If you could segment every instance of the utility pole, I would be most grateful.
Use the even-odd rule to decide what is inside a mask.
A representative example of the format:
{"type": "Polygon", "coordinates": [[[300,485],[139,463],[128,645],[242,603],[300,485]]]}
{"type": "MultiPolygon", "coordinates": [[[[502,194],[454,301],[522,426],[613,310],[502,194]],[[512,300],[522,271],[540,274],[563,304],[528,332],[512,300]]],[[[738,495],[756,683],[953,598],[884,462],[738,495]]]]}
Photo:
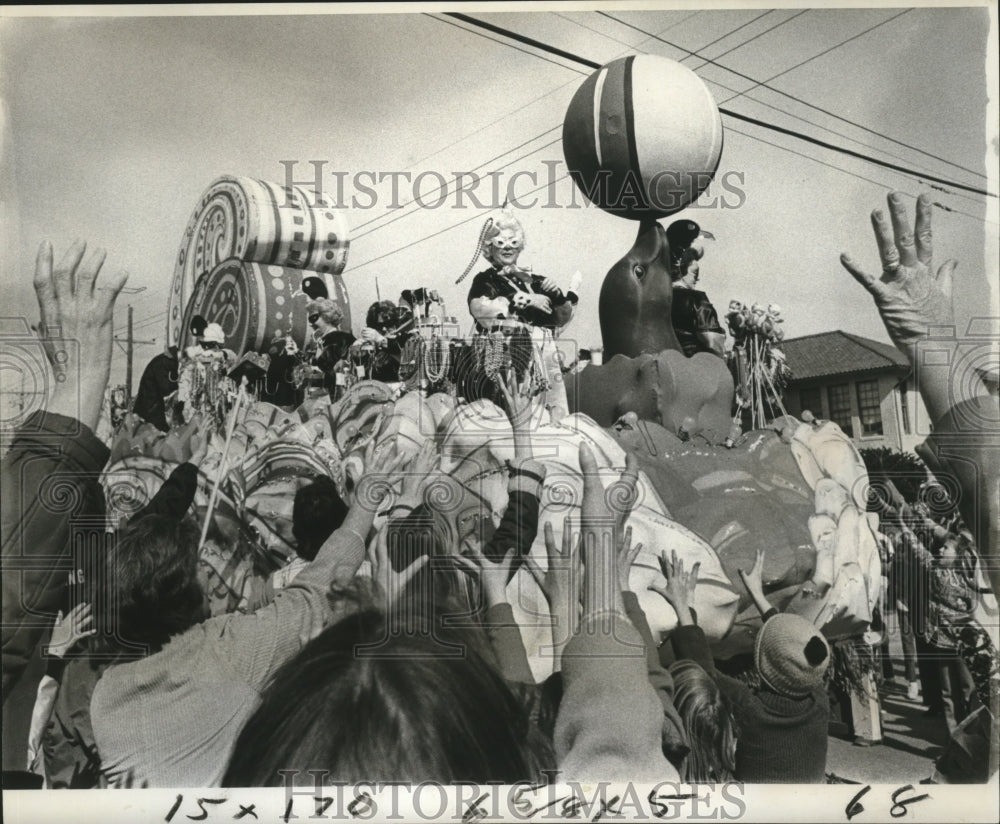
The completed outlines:
{"type": "Polygon", "coordinates": [[[135,340],[134,336],[133,313],[133,307],[128,305],[127,331],[124,341],[118,337],[114,337],[114,341],[124,352],[126,356],[126,372],[125,387],[127,408],[131,409],[133,395],[132,391],[134,351],[136,345],[152,345],[156,343],[156,339],[142,340],[135,340]]]}
{"type": "Polygon", "coordinates": [[[126,409],[131,410],[132,406],[132,378],[134,349],[133,328],[133,308],[131,304],[128,307],[126,357],[127,357],[126,374],[126,409]]]}

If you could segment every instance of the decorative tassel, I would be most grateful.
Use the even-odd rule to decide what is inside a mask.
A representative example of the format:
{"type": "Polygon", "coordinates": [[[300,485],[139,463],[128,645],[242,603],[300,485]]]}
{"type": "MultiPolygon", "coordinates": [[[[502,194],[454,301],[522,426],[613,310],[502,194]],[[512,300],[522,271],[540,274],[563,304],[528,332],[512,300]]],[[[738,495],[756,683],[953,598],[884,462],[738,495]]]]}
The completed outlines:
{"type": "Polygon", "coordinates": [[[465,269],[463,273],[455,282],[457,284],[463,281],[471,271],[482,253],[482,244],[487,234],[493,225],[494,221],[492,217],[486,220],[483,226],[478,239],[476,250],[465,269]]]}

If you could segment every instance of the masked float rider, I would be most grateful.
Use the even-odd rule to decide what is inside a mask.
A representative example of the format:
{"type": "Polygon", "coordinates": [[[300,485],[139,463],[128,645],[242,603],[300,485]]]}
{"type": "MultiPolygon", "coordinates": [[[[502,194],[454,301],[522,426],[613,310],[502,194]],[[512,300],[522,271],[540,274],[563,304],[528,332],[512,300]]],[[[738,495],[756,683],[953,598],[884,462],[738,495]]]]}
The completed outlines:
{"type": "Polygon", "coordinates": [[[575,274],[569,290],[565,294],[551,278],[542,277],[517,265],[518,258],[525,245],[524,229],[506,208],[497,220],[487,224],[482,237],[481,253],[492,266],[474,277],[468,296],[469,309],[480,329],[489,330],[500,320],[516,320],[530,327],[537,362],[541,364],[549,384],[545,402],[554,422],[569,412],[557,349],[553,341],[553,332],[565,326],[571,319],[578,301],[579,273],[575,274]]]}
{"type": "Polygon", "coordinates": [[[705,292],[696,288],[700,277],[699,262],[704,254],[704,247],[700,240],[703,234],[698,224],[689,220],[680,220],[672,222],[666,231],[671,257],[671,275],[673,282],[672,325],[686,357],[690,357],[699,352],[709,352],[722,358],[725,354],[725,330],[721,327],[717,313],[705,292]]]}
{"type": "Polygon", "coordinates": [[[402,350],[407,340],[412,336],[414,328],[414,319],[412,310],[406,305],[397,305],[389,300],[375,302],[369,307],[366,317],[366,324],[361,334],[363,344],[372,347],[371,379],[390,383],[401,380],[400,365],[402,350]]]}

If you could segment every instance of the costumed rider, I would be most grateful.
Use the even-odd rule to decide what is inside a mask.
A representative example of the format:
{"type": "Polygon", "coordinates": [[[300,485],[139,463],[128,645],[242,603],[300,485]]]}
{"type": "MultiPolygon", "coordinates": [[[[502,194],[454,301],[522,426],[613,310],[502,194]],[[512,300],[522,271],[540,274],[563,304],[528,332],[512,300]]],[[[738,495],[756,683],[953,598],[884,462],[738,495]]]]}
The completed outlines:
{"type": "Polygon", "coordinates": [[[236,354],[225,347],[225,334],[219,323],[206,323],[199,338],[196,331],[200,324],[197,315],[191,324],[192,335],[197,339],[195,343],[185,348],[180,367],[176,399],[175,416],[179,410],[184,423],[189,422],[195,414],[202,414],[221,427],[238,387],[227,374],[236,361],[236,354]]]}
{"type": "Polygon", "coordinates": [[[370,361],[370,379],[390,383],[395,383],[402,379],[400,375],[400,364],[403,347],[414,331],[414,318],[411,308],[405,305],[397,305],[389,300],[375,302],[369,307],[366,317],[366,324],[361,334],[360,357],[370,361]]]}
{"type": "Polygon", "coordinates": [[[497,220],[489,219],[481,232],[480,253],[491,263],[491,267],[478,273],[474,278],[468,294],[468,307],[480,330],[487,331],[498,327],[497,321],[515,320],[530,328],[536,366],[540,367],[540,374],[547,382],[545,404],[554,422],[569,413],[559,354],[552,335],[571,320],[578,301],[577,289],[582,278],[579,272],[574,275],[568,291],[564,293],[552,279],[534,274],[530,268],[521,268],[517,261],[525,246],[524,229],[506,205],[497,220]]]}
{"type": "MultiPolygon", "coordinates": [[[[177,345],[172,345],[156,356],[146,365],[139,383],[132,410],[137,415],[162,431],[169,431],[172,421],[168,415],[169,408],[167,400],[177,390],[180,366],[179,351],[177,345]]],[[[204,332],[207,322],[201,315],[195,315],[189,327],[191,335],[197,340],[204,332]]]]}
{"type": "Polygon", "coordinates": [[[712,236],[702,231],[698,224],[690,220],[679,220],[671,223],[666,232],[671,258],[671,275],[673,282],[672,322],[675,333],[686,356],[690,357],[699,352],[708,352],[721,357],[725,357],[725,331],[721,325],[716,311],[705,292],[696,289],[700,277],[699,262],[704,254],[704,246],[698,239],[712,236]]]}
{"type": "Polygon", "coordinates": [[[324,373],[324,386],[327,390],[331,401],[337,400],[347,385],[345,362],[351,346],[356,340],[352,333],[339,329],[344,317],[341,307],[332,299],[324,297],[311,300],[307,305],[308,321],[312,330],[315,349],[312,355],[312,364],[324,373]]]}

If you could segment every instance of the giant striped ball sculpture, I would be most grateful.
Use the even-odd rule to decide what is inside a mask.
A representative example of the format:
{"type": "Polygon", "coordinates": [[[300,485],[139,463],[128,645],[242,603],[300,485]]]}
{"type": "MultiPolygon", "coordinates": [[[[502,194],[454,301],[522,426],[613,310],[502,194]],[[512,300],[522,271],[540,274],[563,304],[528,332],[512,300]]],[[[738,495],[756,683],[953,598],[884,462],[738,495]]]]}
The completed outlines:
{"type": "Polygon", "coordinates": [[[574,94],[564,118],[562,142],[565,160],[575,183],[592,203],[613,214],[635,220],[654,219],[674,214],[695,201],[710,183],[718,166],[723,144],[723,131],[718,107],[704,82],[691,70],[673,60],[653,55],[635,55],[617,59],[594,72],[574,94]]]}
{"type": "MultiPolygon", "coordinates": [[[[200,302],[219,303],[223,294],[241,300],[255,294],[263,303],[274,297],[274,305],[261,314],[279,336],[294,325],[305,334],[304,308],[306,301],[300,294],[296,302],[299,318],[291,319],[291,299],[304,277],[314,275],[327,283],[329,295],[336,300],[346,299],[346,291],[339,280],[347,262],[350,233],[345,210],[336,207],[331,197],[325,193],[250,178],[225,175],[214,180],[200,198],[183,237],[173,277],[166,324],[167,344],[185,346],[187,334],[185,315],[202,314],[211,322],[216,320],[211,307],[200,302]],[[212,287],[197,288],[203,278],[215,275],[216,267],[233,259],[260,266],[260,271],[245,267],[241,274],[214,276],[212,287]],[[286,285],[274,284],[274,290],[258,289],[258,282],[267,284],[282,277],[286,285]],[[236,292],[225,288],[245,276],[250,277],[236,292]],[[197,290],[199,304],[192,308],[191,304],[197,290]],[[293,289],[285,290],[287,283],[294,283],[293,289]]],[[[227,344],[240,353],[258,337],[253,332],[248,339],[235,335],[233,323],[226,329],[227,344]]],[[[243,312],[245,307],[240,302],[232,311],[243,312]]],[[[349,329],[349,315],[344,326],[349,329]]]]}

